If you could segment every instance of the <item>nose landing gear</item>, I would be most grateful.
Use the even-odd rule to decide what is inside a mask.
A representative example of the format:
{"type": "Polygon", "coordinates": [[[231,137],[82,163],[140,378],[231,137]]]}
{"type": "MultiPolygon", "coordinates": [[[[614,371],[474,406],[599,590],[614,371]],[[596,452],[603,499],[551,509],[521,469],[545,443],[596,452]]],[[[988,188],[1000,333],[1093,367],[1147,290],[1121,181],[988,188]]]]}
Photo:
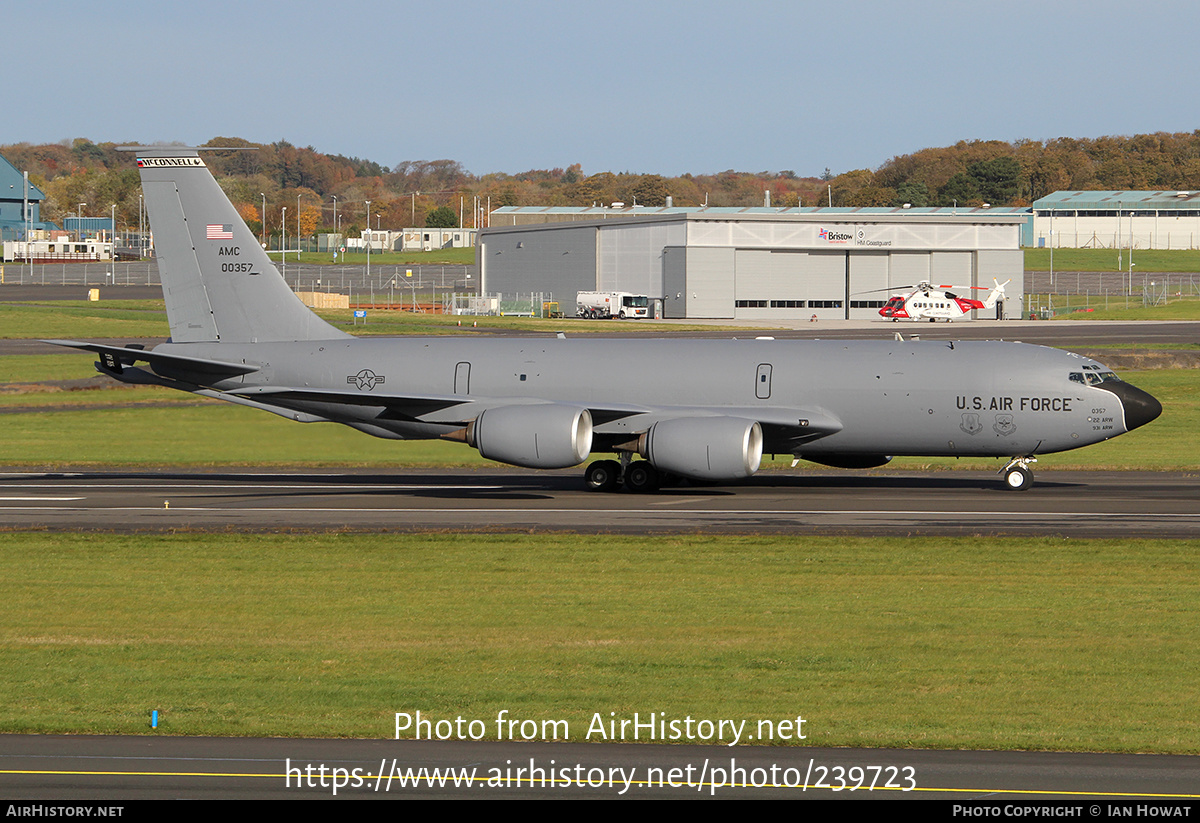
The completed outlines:
{"type": "Polygon", "coordinates": [[[1034,477],[1029,465],[1038,461],[1031,455],[1022,457],[1015,457],[998,473],[1004,476],[1005,488],[1011,491],[1027,491],[1033,484],[1034,477]]]}

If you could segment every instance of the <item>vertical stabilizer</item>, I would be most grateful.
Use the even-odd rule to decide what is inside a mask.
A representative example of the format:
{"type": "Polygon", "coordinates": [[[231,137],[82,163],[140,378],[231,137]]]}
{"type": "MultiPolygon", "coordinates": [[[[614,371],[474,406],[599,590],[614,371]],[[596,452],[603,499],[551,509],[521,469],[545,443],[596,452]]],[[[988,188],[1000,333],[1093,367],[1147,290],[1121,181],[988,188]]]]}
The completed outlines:
{"type": "Polygon", "coordinates": [[[177,147],[138,147],[137,159],[157,257],[173,342],[271,342],[339,338],[348,336],[317,317],[295,296],[206,167],[197,150],[177,147]]]}

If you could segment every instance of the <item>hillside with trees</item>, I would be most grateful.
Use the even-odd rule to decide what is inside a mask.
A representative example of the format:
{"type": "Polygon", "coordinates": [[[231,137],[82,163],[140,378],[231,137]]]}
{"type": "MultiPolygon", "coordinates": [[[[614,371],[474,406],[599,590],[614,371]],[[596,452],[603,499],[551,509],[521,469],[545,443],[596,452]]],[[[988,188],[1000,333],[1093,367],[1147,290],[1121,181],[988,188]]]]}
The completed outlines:
{"type": "MultiPolygon", "coordinates": [[[[263,195],[266,199],[266,233],[278,233],[281,210],[286,207],[289,233],[294,233],[297,203],[302,234],[334,230],[334,204],[343,233],[354,235],[366,228],[366,201],[370,201],[372,224],[384,228],[457,225],[460,214],[468,227],[475,196],[483,206],[589,206],[617,202],[662,207],[669,195],[676,206],[761,206],[768,191],[775,207],[803,205],[872,206],[1026,205],[1053,191],[1067,189],[1200,189],[1200,130],[1187,133],[1034,141],[966,141],[894,157],[877,167],[801,178],[792,170],[753,173],[735,171],[667,177],[655,174],[602,171],[587,174],[580,165],[511,174],[496,172],[475,176],[454,160],[402,161],[389,167],[372,160],[328,154],[288,143],[254,144],[240,138],[214,137],[205,146],[240,147],[253,151],[205,152],[205,161],[255,234],[261,231],[263,195]]],[[[86,216],[107,216],[115,203],[119,225],[137,226],[139,177],[129,154],[116,151],[116,145],[79,138],[54,144],[0,146],[0,152],[47,194],[42,218],[58,223],[84,202],[86,216]]]]}

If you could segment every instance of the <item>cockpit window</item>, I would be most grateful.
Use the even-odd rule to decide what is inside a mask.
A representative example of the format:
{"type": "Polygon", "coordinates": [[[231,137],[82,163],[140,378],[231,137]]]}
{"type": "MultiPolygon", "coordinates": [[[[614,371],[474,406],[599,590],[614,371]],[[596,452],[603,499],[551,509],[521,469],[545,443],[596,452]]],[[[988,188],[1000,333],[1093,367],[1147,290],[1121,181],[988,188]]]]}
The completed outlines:
{"type": "Polygon", "coordinates": [[[1071,372],[1068,378],[1072,381],[1087,385],[1097,385],[1106,382],[1121,382],[1119,377],[1114,372],[1108,371],[1089,371],[1085,372],[1071,372]]]}

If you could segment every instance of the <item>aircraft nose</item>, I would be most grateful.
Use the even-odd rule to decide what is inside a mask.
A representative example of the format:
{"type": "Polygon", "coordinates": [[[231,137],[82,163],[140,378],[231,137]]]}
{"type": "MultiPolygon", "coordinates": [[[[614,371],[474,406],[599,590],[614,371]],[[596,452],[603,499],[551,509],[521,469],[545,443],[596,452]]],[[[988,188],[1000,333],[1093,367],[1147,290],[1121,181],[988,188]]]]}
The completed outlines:
{"type": "Polygon", "coordinates": [[[1124,411],[1127,432],[1153,421],[1163,413],[1161,403],[1149,393],[1125,382],[1106,382],[1099,387],[1115,394],[1121,401],[1124,411]]]}

